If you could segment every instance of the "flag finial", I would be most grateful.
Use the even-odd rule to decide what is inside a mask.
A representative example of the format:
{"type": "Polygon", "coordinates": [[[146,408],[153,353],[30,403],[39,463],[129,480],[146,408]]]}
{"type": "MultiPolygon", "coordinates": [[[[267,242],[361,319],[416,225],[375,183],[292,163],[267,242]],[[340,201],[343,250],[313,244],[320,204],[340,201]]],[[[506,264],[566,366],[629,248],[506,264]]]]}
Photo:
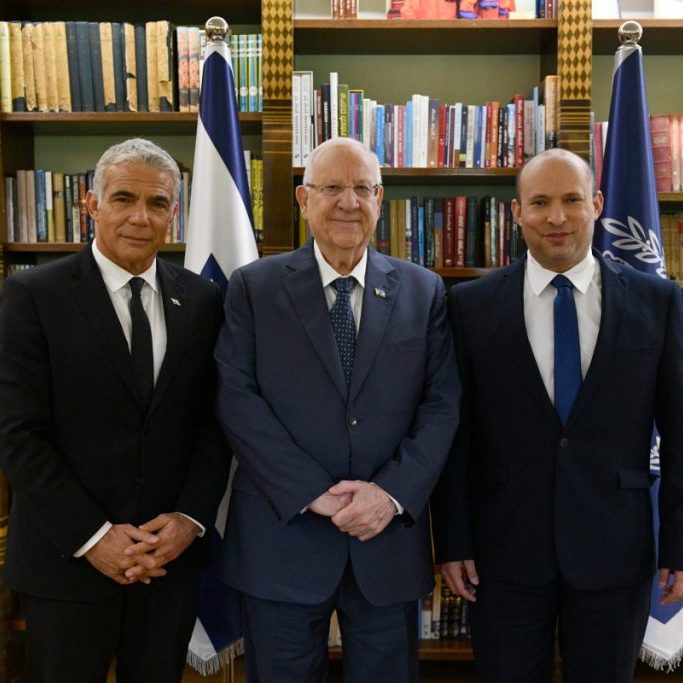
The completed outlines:
{"type": "Polygon", "coordinates": [[[222,41],[229,40],[231,32],[227,21],[221,17],[215,15],[206,21],[205,28],[207,38],[212,41],[222,41]]]}
{"type": "Polygon", "coordinates": [[[619,27],[618,31],[619,39],[623,46],[630,46],[637,45],[642,36],[643,30],[641,25],[635,21],[626,21],[619,27]]]}

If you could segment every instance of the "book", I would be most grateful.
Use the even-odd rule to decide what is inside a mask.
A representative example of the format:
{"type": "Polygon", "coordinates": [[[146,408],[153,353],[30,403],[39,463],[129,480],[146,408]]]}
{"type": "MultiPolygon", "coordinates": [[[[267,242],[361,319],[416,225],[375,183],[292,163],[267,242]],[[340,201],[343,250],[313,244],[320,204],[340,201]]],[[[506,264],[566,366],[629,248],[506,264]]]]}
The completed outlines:
{"type": "Polygon", "coordinates": [[[196,27],[189,27],[188,32],[189,70],[189,97],[190,111],[198,112],[199,96],[199,88],[200,76],[199,72],[200,50],[200,30],[196,27]]]}
{"type": "Polygon", "coordinates": [[[10,30],[8,21],[0,21],[0,111],[5,112],[12,112],[12,84],[10,50],[10,30]]]}
{"type": "Polygon", "coordinates": [[[16,174],[17,202],[16,210],[17,220],[14,235],[16,242],[24,243],[28,242],[29,205],[28,192],[28,179],[26,170],[17,170],[16,174]]]}
{"type": "Polygon", "coordinates": [[[95,111],[95,98],[93,81],[89,31],[88,22],[82,21],[75,22],[77,51],[78,59],[78,78],[82,108],[83,112],[91,112],[95,111]]]}
{"type": "Polygon", "coordinates": [[[172,28],[170,22],[166,20],[160,20],[156,22],[157,34],[157,41],[156,45],[157,53],[157,65],[159,108],[160,112],[174,111],[175,107],[175,93],[173,34],[172,28]]]}
{"type": "Polygon", "coordinates": [[[49,242],[55,242],[55,237],[54,215],[53,200],[53,190],[52,171],[46,170],[44,174],[44,189],[45,213],[47,240],[49,242]]]}
{"type": "Polygon", "coordinates": [[[301,71],[301,159],[302,165],[306,165],[308,158],[313,150],[315,145],[314,136],[314,120],[313,71],[301,71]]]}
{"type": "Polygon", "coordinates": [[[112,53],[114,85],[115,111],[129,111],[127,92],[127,75],[125,55],[125,47],[124,28],[121,22],[111,22],[112,48],[112,53]]]}
{"type": "Polygon", "coordinates": [[[88,22],[88,30],[89,40],[91,73],[94,101],[94,111],[101,112],[105,111],[104,74],[102,56],[102,49],[100,37],[99,22],[88,22]]]}
{"type": "Polygon", "coordinates": [[[658,192],[671,192],[673,185],[672,175],[671,130],[669,117],[664,115],[650,117],[650,131],[651,135],[656,187],[658,192]]]}
{"type": "Polygon", "coordinates": [[[65,27],[67,54],[67,59],[69,75],[69,85],[72,111],[77,112],[83,111],[83,107],[81,99],[81,95],[79,77],[78,50],[76,32],[76,26],[74,21],[66,21],[65,27]]]}
{"type": "Polygon", "coordinates": [[[69,65],[68,51],[66,29],[66,22],[54,22],[53,27],[53,35],[55,56],[57,87],[58,107],[58,111],[69,112],[73,111],[72,97],[71,76],[69,65]]]}
{"type": "Polygon", "coordinates": [[[124,63],[125,91],[125,96],[124,111],[138,111],[137,59],[136,54],[135,28],[133,24],[129,23],[122,23],[122,48],[124,63]]]}
{"type": "Polygon", "coordinates": [[[348,84],[338,84],[338,135],[344,137],[349,137],[349,88],[348,84]]]}
{"type": "Polygon", "coordinates": [[[35,217],[37,242],[48,242],[47,218],[45,171],[42,169],[36,169],[33,171],[34,187],[34,205],[35,203],[34,213],[35,217]]]}
{"type": "Polygon", "coordinates": [[[466,246],[465,267],[476,267],[482,265],[481,244],[478,233],[479,199],[475,196],[467,196],[466,221],[466,233],[465,242],[466,246]]]}
{"type": "Polygon", "coordinates": [[[6,242],[12,242],[16,241],[16,231],[18,227],[17,212],[17,195],[16,178],[11,176],[5,176],[5,217],[7,229],[6,236],[6,242]]]}
{"type": "Polygon", "coordinates": [[[246,111],[253,112],[258,111],[259,77],[260,79],[258,62],[259,58],[258,49],[258,38],[257,34],[249,34],[246,36],[247,50],[247,84],[248,90],[247,107],[246,111]]]}
{"type": "Polygon", "coordinates": [[[455,267],[455,241],[456,237],[455,232],[455,198],[450,196],[443,199],[443,266],[446,268],[455,267]]]}
{"type": "Polygon", "coordinates": [[[24,22],[21,29],[22,35],[22,52],[26,106],[26,111],[30,112],[37,110],[37,100],[35,84],[35,73],[33,61],[33,55],[32,38],[34,27],[32,23],[28,22],[24,22]]]}
{"type": "Polygon", "coordinates": [[[145,37],[147,88],[147,96],[146,100],[149,112],[160,112],[159,93],[159,81],[157,51],[157,29],[156,22],[152,21],[145,22],[145,37]]]}
{"type": "Polygon", "coordinates": [[[178,74],[177,80],[178,84],[178,110],[181,112],[190,112],[190,103],[189,56],[189,27],[183,26],[176,26],[177,50],[178,74]]]}
{"type": "Polygon", "coordinates": [[[427,146],[427,167],[434,168],[438,167],[439,144],[439,114],[441,104],[439,100],[429,98],[428,103],[428,123],[427,146]]]}
{"type": "Polygon", "coordinates": [[[26,102],[23,51],[22,42],[21,23],[18,21],[8,21],[9,31],[9,40],[11,71],[11,83],[12,111],[18,112],[22,112],[26,111],[26,102]]]}
{"type": "Polygon", "coordinates": [[[292,166],[297,167],[302,166],[302,109],[301,78],[301,72],[295,71],[292,74],[292,166]]]}
{"type": "Polygon", "coordinates": [[[35,88],[38,111],[43,112],[48,112],[48,105],[47,82],[44,37],[44,28],[43,23],[36,23],[33,27],[31,43],[32,45],[32,54],[35,83],[35,88]]]}
{"type": "Polygon", "coordinates": [[[466,196],[459,195],[455,197],[453,209],[454,215],[453,219],[455,240],[454,241],[454,252],[453,261],[455,267],[465,267],[466,235],[467,201],[466,196]]]}
{"type": "Polygon", "coordinates": [[[134,29],[135,51],[136,79],[137,111],[142,112],[149,112],[147,61],[147,48],[146,25],[142,24],[135,24],[134,29]]]}
{"type": "Polygon", "coordinates": [[[103,105],[105,111],[112,112],[117,110],[116,81],[113,41],[113,30],[111,22],[100,22],[99,27],[100,49],[101,55],[103,86],[103,105]]]}
{"type": "Polygon", "coordinates": [[[339,119],[338,96],[338,72],[330,72],[329,76],[330,118],[330,138],[336,138],[339,134],[339,119]]]}
{"type": "Polygon", "coordinates": [[[45,63],[45,73],[48,110],[54,112],[59,111],[58,77],[56,57],[57,54],[55,41],[54,22],[44,22],[42,25],[43,31],[44,49],[43,56],[45,63]]]}
{"type": "Polygon", "coordinates": [[[64,189],[64,174],[60,172],[52,172],[52,194],[53,198],[52,202],[54,215],[54,240],[58,242],[66,242],[66,209],[64,189]]]}

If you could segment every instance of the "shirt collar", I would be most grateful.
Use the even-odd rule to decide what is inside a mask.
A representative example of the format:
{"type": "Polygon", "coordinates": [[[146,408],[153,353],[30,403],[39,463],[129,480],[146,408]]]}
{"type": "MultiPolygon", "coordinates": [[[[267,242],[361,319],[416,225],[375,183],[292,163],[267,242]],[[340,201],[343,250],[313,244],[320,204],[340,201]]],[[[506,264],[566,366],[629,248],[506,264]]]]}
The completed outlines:
{"type": "MultiPolygon", "coordinates": [[[[313,242],[314,248],[314,253],[322,281],[323,287],[331,285],[334,280],[341,277],[345,277],[338,273],[325,259],[315,239],[313,242]]],[[[362,287],[364,286],[367,264],[367,247],[361,258],[349,275],[354,277],[357,283],[362,287]]]]}
{"type": "MultiPolygon", "coordinates": [[[[585,258],[573,267],[562,274],[570,280],[575,289],[585,294],[592,282],[596,266],[596,260],[591,250],[589,250],[585,258]]],[[[526,275],[533,292],[537,297],[544,291],[558,273],[544,268],[540,264],[529,252],[527,252],[526,275]]]]}
{"type": "MultiPolygon", "coordinates": [[[[106,287],[113,294],[128,284],[133,275],[109,259],[98,249],[96,239],[92,244],[92,250],[93,256],[100,271],[106,287]]],[[[157,266],[155,258],[149,268],[138,276],[145,280],[145,282],[151,286],[156,293],[157,289],[157,281],[156,276],[157,266]]]]}

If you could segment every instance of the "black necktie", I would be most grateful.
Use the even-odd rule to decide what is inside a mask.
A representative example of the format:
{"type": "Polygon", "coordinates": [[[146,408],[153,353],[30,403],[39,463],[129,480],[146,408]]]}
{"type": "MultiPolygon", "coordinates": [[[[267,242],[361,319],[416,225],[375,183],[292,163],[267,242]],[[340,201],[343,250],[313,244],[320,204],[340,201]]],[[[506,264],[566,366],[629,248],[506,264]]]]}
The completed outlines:
{"type": "Polygon", "coordinates": [[[145,280],[138,277],[134,277],[128,282],[131,290],[130,311],[132,324],[131,347],[131,355],[136,379],[143,405],[148,406],[152,396],[154,385],[154,368],[152,339],[150,323],[142,303],[140,293],[145,280]]]}
{"type": "Polygon", "coordinates": [[[562,424],[566,425],[575,400],[582,383],[581,364],[578,324],[576,308],[573,293],[573,286],[570,280],[562,275],[557,275],[551,282],[558,289],[554,302],[554,374],[555,406],[562,424]]]}
{"type": "Polygon", "coordinates": [[[350,302],[350,295],[356,283],[354,277],[336,278],[333,284],[337,291],[337,297],[330,311],[331,321],[339,352],[347,390],[350,384],[354,360],[356,331],[352,308],[350,302]]]}

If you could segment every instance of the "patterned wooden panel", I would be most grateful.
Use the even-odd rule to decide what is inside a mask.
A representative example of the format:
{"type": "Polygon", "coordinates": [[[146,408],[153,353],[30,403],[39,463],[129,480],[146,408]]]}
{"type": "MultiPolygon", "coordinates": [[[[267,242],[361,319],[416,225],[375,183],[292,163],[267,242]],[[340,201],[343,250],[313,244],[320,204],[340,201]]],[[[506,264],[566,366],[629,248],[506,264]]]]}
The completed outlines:
{"type": "Polygon", "coordinates": [[[558,28],[558,69],[560,88],[560,128],[559,143],[561,147],[569,149],[587,159],[589,158],[591,83],[592,73],[592,24],[591,19],[592,5],[591,0],[562,0],[558,28]]]}
{"type": "Polygon", "coordinates": [[[292,249],[294,245],[293,206],[293,183],[291,171],[291,147],[292,127],[291,104],[291,79],[294,61],[293,46],[293,2],[289,0],[262,0],[263,68],[264,103],[262,138],[264,174],[264,233],[261,252],[266,255],[292,249]]]}
{"type": "Polygon", "coordinates": [[[293,2],[289,0],[263,0],[262,10],[263,64],[262,68],[264,95],[264,100],[291,100],[291,76],[293,68],[293,2]]]}

